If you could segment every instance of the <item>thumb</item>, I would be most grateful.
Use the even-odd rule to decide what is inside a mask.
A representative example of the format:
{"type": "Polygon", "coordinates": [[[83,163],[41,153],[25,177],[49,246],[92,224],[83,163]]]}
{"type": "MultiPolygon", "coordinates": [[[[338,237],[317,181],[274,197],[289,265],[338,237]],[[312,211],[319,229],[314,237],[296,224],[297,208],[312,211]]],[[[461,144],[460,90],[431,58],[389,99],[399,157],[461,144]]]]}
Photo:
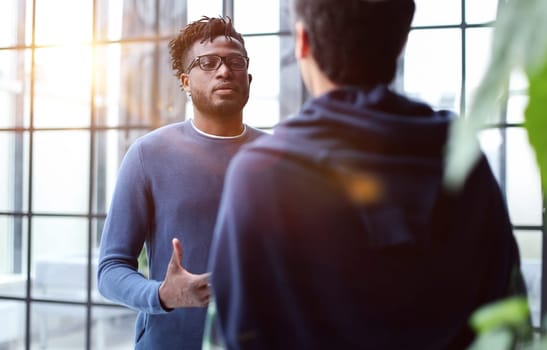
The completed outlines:
{"type": "Polygon", "coordinates": [[[175,237],[172,241],[173,252],[172,254],[171,261],[170,263],[175,265],[177,267],[182,268],[182,260],[183,252],[182,247],[179,240],[175,237]]]}

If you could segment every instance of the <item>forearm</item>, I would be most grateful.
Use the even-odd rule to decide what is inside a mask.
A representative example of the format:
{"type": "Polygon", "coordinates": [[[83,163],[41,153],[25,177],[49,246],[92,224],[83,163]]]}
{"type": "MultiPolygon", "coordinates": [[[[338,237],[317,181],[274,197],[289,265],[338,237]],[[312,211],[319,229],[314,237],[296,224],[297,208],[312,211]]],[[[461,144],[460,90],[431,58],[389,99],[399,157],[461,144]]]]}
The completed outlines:
{"type": "Polygon", "coordinates": [[[101,259],[98,272],[98,287],[101,294],[108,299],[127,306],[136,310],[152,314],[158,314],[168,312],[162,306],[159,299],[158,292],[161,282],[147,279],[132,266],[119,260],[109,259],[101,259]]]}

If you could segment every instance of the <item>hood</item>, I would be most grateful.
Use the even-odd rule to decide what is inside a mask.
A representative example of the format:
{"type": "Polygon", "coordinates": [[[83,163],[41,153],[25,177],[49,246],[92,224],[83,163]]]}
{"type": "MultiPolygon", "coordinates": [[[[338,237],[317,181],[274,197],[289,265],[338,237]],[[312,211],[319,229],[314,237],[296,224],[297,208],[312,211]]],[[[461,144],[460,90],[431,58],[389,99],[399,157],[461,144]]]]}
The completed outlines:
{"type": "Polygon", "coordinates": [[[299,115],[280,123],[275,130],[277,137],[260,139],[256,147],[269,152],[274,152],[293,158],[305,165],[322,169],[345,190],[361,218],[371,246],[381,247],[405,244],[427,244],[430,240],[432,210],[441,190],[444,148],[446,143],[449,124],[455,115],[446,111],[433,111],[428,105],[408,99],[391,91],[387,87],[381,86],[369,91],[356,88],[338,89],[307,102],[299,115]]]}

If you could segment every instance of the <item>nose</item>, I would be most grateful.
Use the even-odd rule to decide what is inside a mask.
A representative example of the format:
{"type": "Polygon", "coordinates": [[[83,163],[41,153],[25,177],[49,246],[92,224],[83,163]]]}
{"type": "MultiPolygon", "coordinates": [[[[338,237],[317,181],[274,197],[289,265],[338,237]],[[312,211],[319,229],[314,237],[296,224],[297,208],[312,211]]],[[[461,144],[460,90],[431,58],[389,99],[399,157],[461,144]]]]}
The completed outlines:
{"type": "Polygon", "coordinates": [[[225,62],[221,62],[221,63],[220,67],[216,70],[216,75],[220,77],[232,76],[233,72],[228,66],[225,62]]]}

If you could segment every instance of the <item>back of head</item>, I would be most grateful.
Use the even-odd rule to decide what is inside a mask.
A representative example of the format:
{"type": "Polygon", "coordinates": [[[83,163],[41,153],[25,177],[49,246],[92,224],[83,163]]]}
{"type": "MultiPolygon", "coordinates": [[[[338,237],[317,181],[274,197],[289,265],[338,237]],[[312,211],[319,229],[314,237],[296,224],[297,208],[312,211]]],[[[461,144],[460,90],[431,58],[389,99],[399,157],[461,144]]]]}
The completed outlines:
{"type": "Polygon", "coordinates": [[[197,42],[203,43],[208,40],[212,42],[217,36],[224,36],[230,40],[235,39],[239,41],[244,45],[244,40],[241,34],[236,31],[233,25],[230,17],[222,17],[214,18],[203,16],[202,18],[187,25],[181,30],[177,37],[169,42],[169,50],[171,58],[171,64],[177,78],[184,72],[189,63],[190,58],[188,54],[194,43],[197,42]]]}
{"type": "Polygon", "coordinates": [[[397,60],[406,41],[415,8],[413,0],[293,0],[295,18],[303,23],[309,38],[313,56],[322,72],[332,81],[338,85],[371,86],[390,83],[393,79],[396,71],[397,60]]]}

